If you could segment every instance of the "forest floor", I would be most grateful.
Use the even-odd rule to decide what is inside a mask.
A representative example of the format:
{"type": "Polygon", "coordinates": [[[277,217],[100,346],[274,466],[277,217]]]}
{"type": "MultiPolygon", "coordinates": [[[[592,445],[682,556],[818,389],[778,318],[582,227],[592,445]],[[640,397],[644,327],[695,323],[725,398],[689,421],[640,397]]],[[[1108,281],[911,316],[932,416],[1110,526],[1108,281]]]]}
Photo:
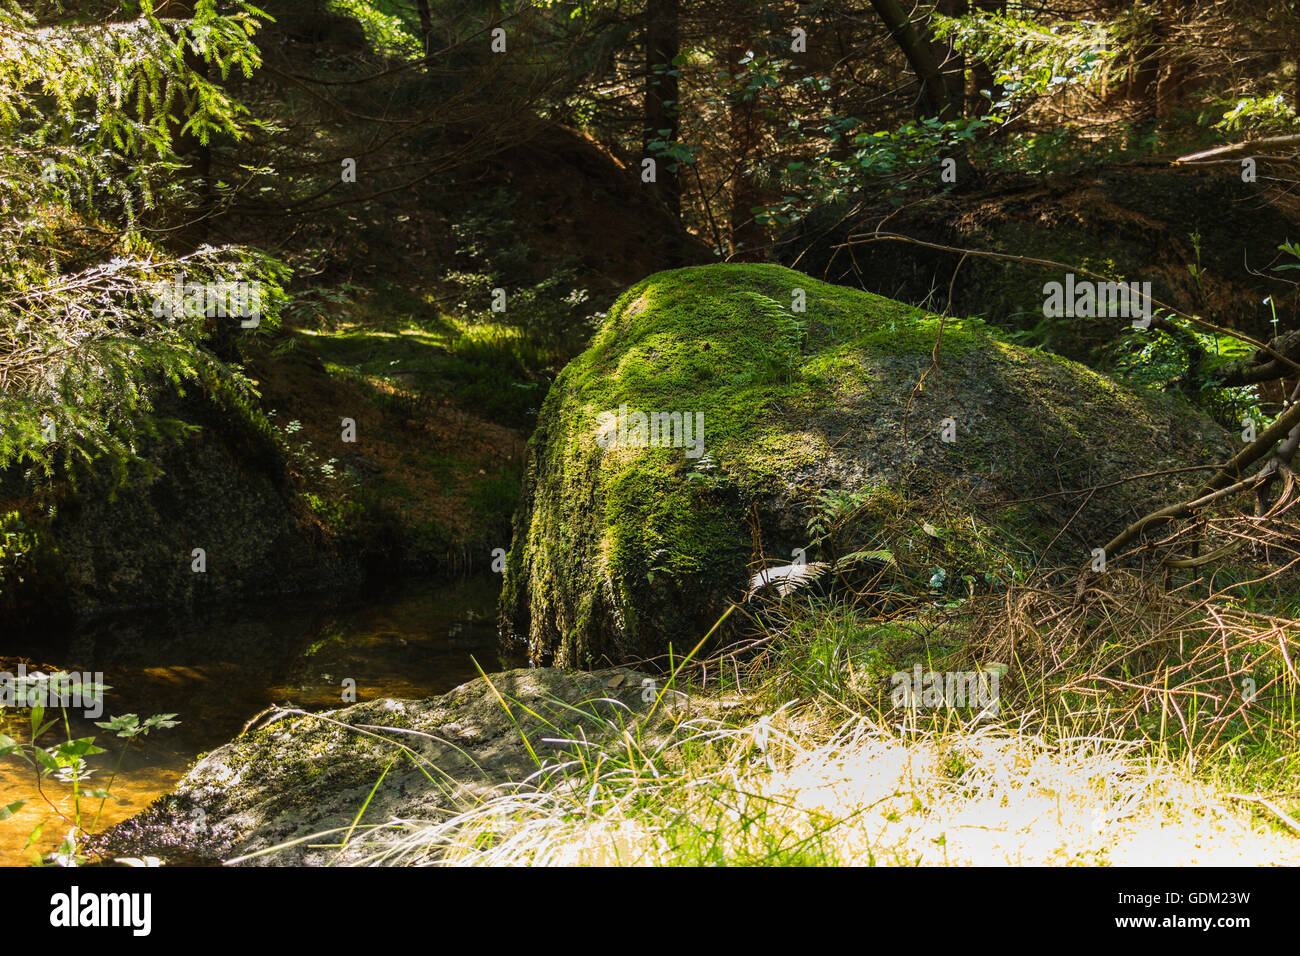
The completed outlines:
{"type": "Polygon", "coordinates": [[[617,668],[588,672],[546,668],[488,674],[440,696],[418,701],[377,700],[317,716],[289,709],[209,755],[170,796],[108,835],[114,856],[172,855],[179,846],[223,861],[286,865],[366,864],[750,866],[1243,866],[1300,864],[1300,831],[1292,793],[1274,792],[1295,754],[1254,743],[1216,753],[1182,748],[1175,733],[1144,739],[1061,709],[974,718],[959,711],[882,713],[870,705],[778,690],[794,662],[766,669],[743,668],[709,686],[617,668]],[[396,726],[400,737],[375,733],[396,726]]]}
{"type": "Polygon", "coordinates": [[[428,833],[428,846],[439,858],[479,864],[684,865],[1013,865],[1172,866],[1295,865],[1300,862],[1300,831],[1294,818],[1265,795],[1237,793],[1210,769],[1128,740],[1038,733],[1024,724],[952,720],[945,729],[893,723],[849,713],[813,716],[778,713],[741,726],[685,722],[673,744],[605,750],[583,754],[589,771],[542,786],[548,800],[502,796],[467,810],[428,833]]]}
{"type": "Polygon", "coordinates": [[[514,364],[508,346],[478,348],[485,338],[508,342],[512,331],[501,327],[457,328],[426,305],[426,315],[399,312],[363,300],[352,314],[286,330],[281,346],[256,357],[248,367],[277,426],[294,430],[290,443],[298,449],[289,466],[325,530],[341,534],[356,510],[385,511],[396,518],[411,549],[426,552],[451,567],[483,564],[490,548],[508,545],[509,520],[518,491],[525,431],[501,422],[527,413],[524,403],[538,401],[539,385],[493,363],[499,356],[514,364]],[[497,389],[490,401],[463,390],[469,381],[497,389]],[[354,442],[344,442],[345,418],[355,423],[354,442]]]}

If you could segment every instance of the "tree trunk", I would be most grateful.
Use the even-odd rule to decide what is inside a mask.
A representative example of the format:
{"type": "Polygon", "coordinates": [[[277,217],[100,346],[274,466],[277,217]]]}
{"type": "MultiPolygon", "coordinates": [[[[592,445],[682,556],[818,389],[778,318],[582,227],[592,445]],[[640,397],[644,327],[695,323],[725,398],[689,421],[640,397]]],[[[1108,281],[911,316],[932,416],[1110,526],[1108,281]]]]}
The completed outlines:
{"type": "MultiPolygon", "coordinates": [[[[992,104],[1000,100],[1004,92],[1002,87],[995,83],[995,76],[989,65],[981,59],[974,59],[970,65],[970,80],[967,104],[967,115],[976,116],[983,116],[990,112],[992,104]],[[991,97],[987,97],[982,94],[986,90],[991,93],[991,97]]],[[[1005,12],[1006,0],[974,0],[974,7],[981,12],[1001,14],[1005,12]]]]}
{"type": "Polygon", "coordinates": [[[674,61],[679,52],[679,0],[647,0],[646,11],[643,155],[655,157],[657,166],[656,193],[675,218],[680,218],[681,197],[679,173],[669,168],[677,162],[671,157],[662,155],[662,149],[652,150],[651,143],[677,144],[679,130],[679,105],[680,86],[674,61]]]}
{"type": "Polygon", "coordinates": [[[432,18],[429,0],[417,0],[417,11],[420,24],[422,48],[426,61],[426,68],[431,50],[432,18]]]}
{"type": "Polygon", "coordinates": [[[1139,104],[1139,118],[1149,121],[1158,113],[1158,94],[1162,55],[1161,38],[1164,28],[1163,10],[1154,14],[1150,42],[1141,47],[1135,55],[1125,90],[1127,98],[1139,104]]]}
{"type": "Polygon", "coordinates": [[[928,37],[922,35],[897,0],[870,0],[872,6],[885,24],[917,77],[920,85],[920,115],[949,119],[960,116],[960,102],[954,103],[950,96],[948,84],[940,62],[928,37]]]}
{"type": "Polygon", "coordinates": [[[1162,118],[1169,117],[1182,98],[1186,83],[1188,68],[1186,60],[1173,49],[1172,43],[1178,24],[1182,21],[1183,3],[1178,0],[1164,0],[1161,13],[1159,38],[1162,48],[1163,69],[1159,78],[1157,89],[1157,115],[1162,118]]]}
{"type": "MultiPolygon", "coordinates": [[[[938,40],[932,38],[930,42],[945,89],[945,99],[946,107],[952,114],[951,118],[960,118],[963,114],[965,103],[966,79],[966,63],[964,55],[949,40],[938,40]]],[[[953,17],[962,16],[969,12],[969,0],[938,0],[935,6],[936,12],[944,16],[953,17]]],[[[926,34],[931,33],[927,27],[926,34]]]]}
{"type": "Polygon", "coordinates": [[[728,114],[729,135],[731,142],[727,157],[735,164],[732,176],[729,210],[729,252],[732,258],[749,259],[759,255],[758,250],[766,239],[751,210],[762,203],[762,195],[748,168],[756,152],[761,133],[756,95],[744,95],[739,88],[742,75],[747,68],[739,63],[746,51],[752,49],[755,28],[747,9],[744,15],[736,15],[727,50],[728,66],[733,92],[728,114]]]}

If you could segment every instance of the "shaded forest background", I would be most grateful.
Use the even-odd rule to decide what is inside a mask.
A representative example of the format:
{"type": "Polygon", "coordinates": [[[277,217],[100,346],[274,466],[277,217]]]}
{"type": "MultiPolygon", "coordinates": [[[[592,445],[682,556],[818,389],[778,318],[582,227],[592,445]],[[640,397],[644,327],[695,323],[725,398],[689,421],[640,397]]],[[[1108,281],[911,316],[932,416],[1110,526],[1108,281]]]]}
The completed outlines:
{"type": "Polygon", "coordinates": [[[743,0],[476,3],[427,0],[273,0],[260,4],[172,1],[0,4],[3,249],[0,356],[6,426],[0,432],[0,599],[9,610],[78,613],[316,587],[366,574],[482,564],[508,543],[523,446],[548,385],[627,285],[658,269],[717,260],[767,261],[993,324],[1023,344],[1046,347],[1147,385],[1178,390],[1226,424],[1278,412],[1300,343],[1294,332],[1294,150],[1300,94],[1300,11],[1293,2],[872,2],[762,3],[743,0]],[[969,249],[1043,258],[1153,285],[1171,309],[1144,335],[1124,323],[1043,319],[1041,267],[964,254],[969,249]],[[259,280],[267,288],[261,325],[154,316],[158,284],[178,277],[259,280]],[[194,538],[216,543],[226,557],[221,580],[182,572],[194,538]],[[368,436],[364,455],[338,442],[344,417],[368,436]],[[928,243],[864,242],[887,232],[928,243]],[[1215,327],[1272,345],[1264,353],[1215,327]],[[1185,163],[1176,160],[1231,144],[1246,144],[1185,163]]]}

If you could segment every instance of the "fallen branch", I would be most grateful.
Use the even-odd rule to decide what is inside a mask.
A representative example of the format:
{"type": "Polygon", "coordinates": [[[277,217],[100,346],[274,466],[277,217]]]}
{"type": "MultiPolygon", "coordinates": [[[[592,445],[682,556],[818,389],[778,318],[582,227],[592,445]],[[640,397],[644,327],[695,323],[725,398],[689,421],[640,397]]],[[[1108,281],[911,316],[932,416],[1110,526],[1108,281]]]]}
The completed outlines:
{"type": "Polygon", "coordinates": [[[1172,161],[1175,165],[1196,163],[1217,158],[1230,156],[1258,150],[1262,148],[1287,147],[1300,147],[1300,133],[1256,139],[1214,148],[1180,157],[1172,161]]]}
{"type": "Polygon", "coordinates": [[[1162,523],[1187,516],[1209,505],[1249,489],[1264,478],[1261,474],[1214,491],[1197,499],[1165,507],[1149,514],[1130,525],[1104,546],[1104,553],[1109,556],[1114,554],[1149,528],[1162,523]]]}
{"type": "Polygon", "coordinates": [[[1300,402],[1295,402],[1258,435],[1255,440],[1244,448],[1225,465],[1223,469],[1204,486],[1203,491],[1213,491],[1224,487],[1238,479],[1244,470],[1270,453],[1278,443],[1286,439],[1286,443],[1278,452],[1285,456],[1283,463],[1287,463],[1294,454],[1296,438],[1290,433],[1300,426],[1300,402]]]}
{"type": "MultiPolygon", "coordinates": [[[[850,235],[845,242],[831,247],[835,249],[848,248],[870,242],[892,240],[957,254],[978,256],[1055,269],[1063,269],[1099,281],[1110,283],[1118,280],[1082,267],[1053,260],[985,250],[970,249],[916,239],[902,234],[890,233],[863,233],[850,235]]],[[[1300,371],[1300,361],[1283,354],[1271,346],[1239,331],[1226,328],[1187,313],[1151,296],[1151,304],[1199,328],[1246,343],[1292,369],[1300,371]]],[[[1154,316],[1150,325],[1157,328],[1164,328],[1169,324],[1154,316]]]]}

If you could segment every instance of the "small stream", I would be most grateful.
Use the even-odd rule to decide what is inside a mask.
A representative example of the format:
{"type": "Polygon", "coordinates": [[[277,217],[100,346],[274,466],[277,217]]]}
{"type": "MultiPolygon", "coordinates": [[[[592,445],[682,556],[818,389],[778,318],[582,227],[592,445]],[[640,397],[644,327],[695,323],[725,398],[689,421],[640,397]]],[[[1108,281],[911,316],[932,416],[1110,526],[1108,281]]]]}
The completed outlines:
{"type": "MultiPolygon", "coordinates": [[[[318,595],[199,610],[188,616],[159,612],[100,622],[57,637],[5,643],[2,669],[14,673],[13,655],[71,671],[102,672],[105,685],[103,721],[120,714],[176,714],[179,726],[150,733],[126,746],[77,712],[70,712],[73,737],[93,736],[109,752],[88,758],[94,774],[83,787],[106,787],[115,765],[122,763],[99,816],[98,830],[131,816],[174,786],[197,757],[235,737],[248,720],[274,702],[315,710],[343,707],[344,680],[354,681],[357,702],[384,697],[420,698],[444,692],[477,676],[474,660],[487,672],[500,669],[495,619],[499,575],[406,585],[381,595],[318,595]]],[[[12,755],[0,758],[0,806],[31,797],[16,815],[0,822],[0,865],[22,865],[56,849],[70,825],[55,812],[73,815],[72,788],[47,777],[40,785],[49,802],[37,795],[35,774],[12,755]],[[29,834],[45,819],[41,837],[28,848],[29,834]]],[[[28,711],[0,708],[0,731],[21,742],[29,738],[28,711]]],[[[48,747],[64,739],[62,725],[47,732],[39,741],[48,747]]],[[[82,799],[82,814],[93,819],[101,801],[82,799]]]]}

